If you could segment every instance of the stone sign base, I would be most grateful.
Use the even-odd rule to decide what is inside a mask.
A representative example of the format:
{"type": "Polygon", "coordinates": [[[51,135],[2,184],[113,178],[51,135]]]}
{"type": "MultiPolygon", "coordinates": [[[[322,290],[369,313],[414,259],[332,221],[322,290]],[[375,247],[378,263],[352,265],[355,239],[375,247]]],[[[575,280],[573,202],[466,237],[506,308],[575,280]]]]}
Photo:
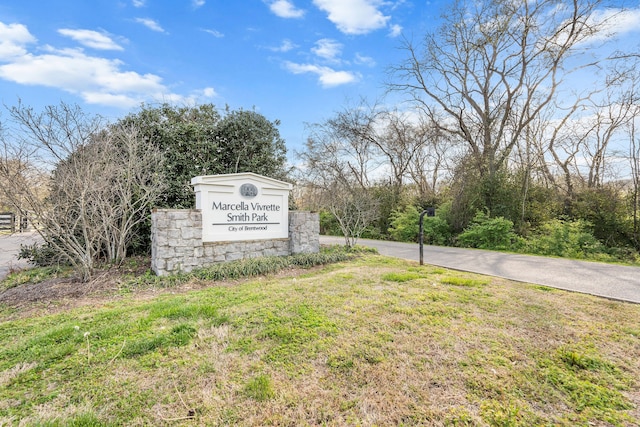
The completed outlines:
{"type": "Polygon", "coordinates": [[[310,212],[289,211],[289,238],[263,240],[252,240],[249,232],[246,241],[202,242],[202,212],[198,209],[154,209],[151,216],[152,270],[159,276],[180,272],[189,272],[194,269],[206,267],[216,263],[225,262],[248,258],[271,256],[286,256],[299,253],[313,253],[319,251],[319,214],[310,212]]]}

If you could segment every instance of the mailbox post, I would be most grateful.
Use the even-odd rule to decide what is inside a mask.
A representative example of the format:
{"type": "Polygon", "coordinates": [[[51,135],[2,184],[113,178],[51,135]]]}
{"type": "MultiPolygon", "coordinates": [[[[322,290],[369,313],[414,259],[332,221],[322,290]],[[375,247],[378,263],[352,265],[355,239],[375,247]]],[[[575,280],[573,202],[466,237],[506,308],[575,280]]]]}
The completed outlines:
{"type": "Polygon", "coordinates": [[[435,217],[435,207],[429,207],[421,212],[419,220],[419,257],[420,265],[424,265],[423,256],[423,219],[425,215],[429,217],[435,217]]]}

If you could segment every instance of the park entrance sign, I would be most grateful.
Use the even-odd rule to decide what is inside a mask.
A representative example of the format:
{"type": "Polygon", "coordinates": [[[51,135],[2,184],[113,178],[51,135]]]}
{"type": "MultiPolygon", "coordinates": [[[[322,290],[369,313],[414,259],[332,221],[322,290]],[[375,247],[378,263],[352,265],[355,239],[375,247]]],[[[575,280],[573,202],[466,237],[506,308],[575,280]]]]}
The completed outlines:
{"type": "Polygon", "coordinates": [[[198,176],[191,180],[196,196],[196,208],[202,211],[202,242],[238,241],[257,240],[288,238],[289,231],[288,208],[289,191],[293,188],[291,184],[271,178],[262,176],[252,173],[239,173],[222,175],[198,176]]]}
{"type": "Polygon", "coordinates": [[[187,272],[221,263],[260,257],[286,256],[303,253],[317,253],[319,249],[319,216],[317,212],[289,211],[288,204],[292,184],[251,173],[199,176],[192,179],[196,195],[196,209],[153,209],[151,215],[151,265],[154,272],[159,275],[187,272]]]}

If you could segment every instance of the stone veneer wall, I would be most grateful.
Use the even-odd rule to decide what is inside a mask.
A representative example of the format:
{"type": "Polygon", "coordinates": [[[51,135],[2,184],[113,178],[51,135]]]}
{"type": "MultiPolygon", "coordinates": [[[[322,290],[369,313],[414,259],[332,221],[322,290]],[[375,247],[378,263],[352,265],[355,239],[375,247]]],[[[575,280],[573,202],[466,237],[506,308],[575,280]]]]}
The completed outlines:
{"type": "Polygon", "coordinates": [[[151,216],[152,269],[158,276],[179,272],[187,272],[217,263],[249,258],[268,256],[285,256],[298,253],[311,253],[319,251],[319,214],[310,212],[294,211],[289,212],[289,238],[279,239],[224,242],[202,242],[202,216],[200,210],[170,209],[155,209],[151,216]]]}
{"type": "Polygon", "coordinates": [[[300,211],[289,211],[289,232],[290,254],[307,253],[315,253],[319,252],[319,236],[320,230],[319,213],[300,211]]]}

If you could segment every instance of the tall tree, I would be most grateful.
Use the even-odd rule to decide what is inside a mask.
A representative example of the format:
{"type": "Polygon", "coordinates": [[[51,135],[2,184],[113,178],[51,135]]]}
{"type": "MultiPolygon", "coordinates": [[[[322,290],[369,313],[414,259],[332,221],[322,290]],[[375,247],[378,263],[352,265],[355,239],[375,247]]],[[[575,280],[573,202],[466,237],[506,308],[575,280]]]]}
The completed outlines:
{"type": "MultiPolygon", "coordinates": [[[[632,222],[632,239],[637,249],[640,248],[640,175],[640,140],[637,129],[636,119],[630,122],[628,131],[630,141],[629,154],[629,158],[632,180],[631,180],[630,203],[632,222]]],[[[640,111],[636,111],[636,117],[640,117],[640,111]]]]}
{"type": "Polygon", "coordinates": [[[220,173],[252,172],[278,179],[286,179],[288,172],[286,165],[286,149],[285,142],[280,135],[278,128],[280,121],[276,120],[272,122],[262,115],[254,111],[245,110],[227,111],[225,115],[217,124],[215,135],[220,144],[220,173]]]}
{"type": "Polygon", "coordinates": [[[119,125],[136,128],[149,146],[158,148],[165,156],[164,174],[166,178],[167,188],[153,203],[158,207],[187,208],[193,207],[193,193],[189,182],[194,176],[218,173],[217,162],[219,147],[215,135],[216,126],[221,117],[213,105],[202,105],[194,107],[177,107],[167,104],[157,106],[143,105],[138,112],[130,114],[118,121],[119,125]]]}
{"type": "Polygon", "coordinates": [[[234,111],[227,109],[223,117],[211,103],[190,107],[180,107],[167,104],[157,106],[143,105],[138,112],[131,114],[120,120],[119,124],[136,127],[150,145],[159,148],[165,157],[164,169],[167,180],[168,188],[155,203],[158,207],[181,208],[190,208],[194,206],[194,197],[190,182],[193,176],[242,172],[252,172],[280,179],[286,178],[286,146],[277,129],[278,121],[270,121],[257,112],[240,110],[234,111]]]}
{"type": "MultiPolygon", "coordinates": [[[[456,0],[442,16],[443,23],[437,32],[430,33],[417,45],[407,40],[403,46],[407,53],[407,59],[392,69],[393,80],[389,85],[391,89],[406,93],[427,116],[433,118],[440,131],[465,143],[469,154],[465,157],[478,172],[480,177],[490,184],[495,181],[499,170],[504,166],[529,125],[553,100],[567,75],[573,69],[595,65],[590,58],[580,58],[589,48],[585,42],[602,28],[593,17],[598,0],[575,0],[568,2],[556,0],[539,0],[519,2],[508,0],[490,0],[486,1],[456,0]]],[[[485,204],[491,209],[492,195],[490,190],[485,196],[485,204]]]]}
{"type": "Polygon", "coordinates": [[[346,111],[322,123],[311,125],[311,133],[304,151],[297,153],[303,164],[298,171],[299,173],[298,182],[304,187],[306,208],[325,209],[335,217],[344,236],[346,246],[352,246],[368,226],[379,217],[378,209],[379,205],[371,189],[370,174],[375,170],[377,162],[374,158],[370,139],[363,137],[362,132],[353,132],[354,128],[369,124],[356,111],[354,115],[346,111]]]}

